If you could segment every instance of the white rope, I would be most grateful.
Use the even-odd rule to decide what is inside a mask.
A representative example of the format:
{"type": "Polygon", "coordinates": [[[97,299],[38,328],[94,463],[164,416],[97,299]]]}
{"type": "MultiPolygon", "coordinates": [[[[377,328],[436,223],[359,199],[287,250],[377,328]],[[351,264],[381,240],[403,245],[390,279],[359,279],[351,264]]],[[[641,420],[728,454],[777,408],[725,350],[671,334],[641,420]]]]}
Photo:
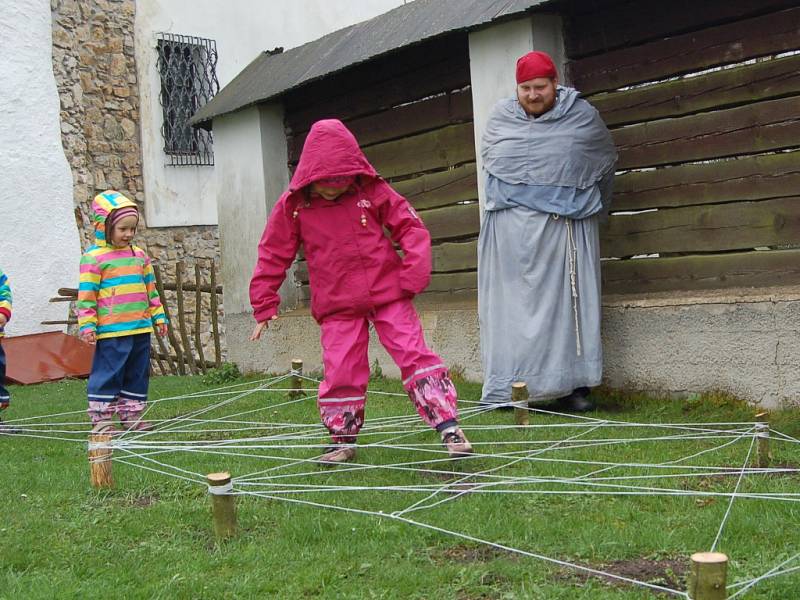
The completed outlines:
{"type": "Polygon", "coordinates": [[[567,232],[567,246],[572,303],[574,317],[576,340],[576,353],[579,358],[582,354],[580,329],[578,310],[578,294],[577,271],[577,249],[573,233],[573,220],[566,217],[565,221],[567,232]]]}
{"type": "Polygon", "coordinates": [[[659,591],[672,594],[684,598],[688,598],[687,594],[681,591],[595,569],[574,563],[553,558],[486,540],[426,523],[414,520],[398,515],[361,509],[331,505],[305,500],[275,496],[253,492],[241,492],[247,494],[260,496],[265,498],[335,510],[396,520],[412,525],[432,530],[453,537],[496,548],[501,550],[526,556],[586,572],[596,576],[606,577],[645,587],[659,591]]]}
{"type": "Polygon", "coordinates": [[[234,482],[230,481],[225,484],[221,485],[214,485],[208,484],[208,490],[209,494],[214,495],[229,495],[233,490],[233,483],[234,482]]]}
{"type": "Polygon", "coordinates": [[[751,443],[740,474],[735,487],[725,514],[720,525],[717,535],[712,545],[710,552],[714,552],[718,542],[721,537],[723,530],[731,510],[739,488],[750,460],[750,458],[756,439],[755,434],[752,438],[751,443]]]}
{"type": "Polygon", "coordinates": [[[781,570],[782,567],[800,557],[800,553],[798,553],[774,567],[762,575],[748,581],[733,584],[727,587],[728,590],[738,587],[743,586],[742,588],[728,597],[731,600],[737,597],[759,583],[769,578],[789,573],[800,569],[800,566],[797,566],[781,570]]]}

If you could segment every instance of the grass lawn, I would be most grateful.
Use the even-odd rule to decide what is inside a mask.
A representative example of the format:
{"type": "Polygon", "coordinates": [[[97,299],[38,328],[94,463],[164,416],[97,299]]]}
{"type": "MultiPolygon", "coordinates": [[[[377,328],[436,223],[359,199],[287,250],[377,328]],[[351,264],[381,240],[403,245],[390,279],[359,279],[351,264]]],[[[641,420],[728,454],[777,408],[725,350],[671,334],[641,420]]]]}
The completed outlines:
{"type": "MultiPolygon", "coordinates": [[[[775,411],[771,416],[773,471],[741,473],[745,463],[755,467],[754,409],[718,395],[670,401],[603,392],[588,420],[534,411],[528,428],[517,428],[510,411],[481,412],[472,401],[479,397],[479,385],[459,382],[465,428],[478,453],[455,463],[444,456],[435,434],[424,428],[412,409],[397,380],[376,380],[367,408],[367,421],[355,465],[326,469],[312,462],[326,440],[312,397],[288,402],[286,391],[264,391],[253,378],[215,386],[198,377],[157,377],[152,380],[150,417],[159,426],[154,434],[125,435],[114,443],[114,489],[98,491],[89,486],[86,439],[85,382],[76,381],[12,388],[12,407],[2,416],[24,429],[22,435],[0,436],[0,598],[453,598],[629,599],[679,596],[608,578],[587,575],[585,571],[531,556],[546,557],[674,590],[684,590],[689,554],[713,547],[730,556],[728,585],[753,579],[800,553],[800,443],[776,432],[800,439],[800,410],[775,411]],[[234,475],[240,534],[220,545],[214,541],[204,474],[226,469],[234,475]]],[[[765,580],[737,597],[787,599],[800,597],[800,569],[765,580]]],[[[780,569],[800,566],[799,555],[780,569]]],[[[272,387],[286,388],[289,381],[270,381],[272,387]]]]}

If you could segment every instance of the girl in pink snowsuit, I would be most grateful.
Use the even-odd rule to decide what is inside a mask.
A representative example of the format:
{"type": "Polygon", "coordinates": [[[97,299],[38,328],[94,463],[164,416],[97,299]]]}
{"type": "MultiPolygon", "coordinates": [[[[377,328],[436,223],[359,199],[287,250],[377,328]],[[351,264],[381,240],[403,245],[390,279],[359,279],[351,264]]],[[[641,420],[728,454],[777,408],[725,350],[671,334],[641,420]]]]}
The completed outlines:
{"type": "Polygon", "coordinates": [[[298,165],[289,186],[273,208],[258,248],[258,260],[250,285],[250,298],[257,324],[251,339],[258,339],[270,320],[276,319],[280,300],[278,290],[302,242],[310,278],[312,315],[320,325],[325,377],[319,387],[319,411],[334,444],[319,460],[330,463],[352,460],[355,456],[354,443],[363,423],[369,373],[368,348],[370,321],[382,343],[401,370],[403,384],[421,419],[441,433],[445,447],[453,458],[473,451],[457,423],[457,393],[440,358],[427,347],[412,299],[429,285],[431,269],[430,234],[410,204],[381,179],[364,155],[352,133],[338,119],[316,121],[307,136],[298,165]],[[391,243],[396,242],[404,252],[402,260],[391,243]],[[384,226],[390,233],[391,239],[384,234],[384,226]]]}

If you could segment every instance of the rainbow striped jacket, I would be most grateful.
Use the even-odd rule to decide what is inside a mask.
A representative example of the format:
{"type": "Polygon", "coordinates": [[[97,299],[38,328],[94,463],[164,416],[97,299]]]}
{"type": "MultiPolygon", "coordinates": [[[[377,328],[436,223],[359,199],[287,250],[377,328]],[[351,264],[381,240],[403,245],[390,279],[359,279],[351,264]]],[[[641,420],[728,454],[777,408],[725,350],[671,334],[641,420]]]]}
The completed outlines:
{"type": "Polygon", "coordinates": [[[154,324],[168,322],[156,288],[153,269],[149,258],[141,248],[134,246],[116,247],[106,242],[106,219],[113,210],[128,206],[136,207],[135,203],[120,193],[110,190],[97,195],[92,204],[92,218],[95,229],[95,243],[83,254],[80,264],[80,280],[77,305],[80,332],[95,330],[97,339],[125,336],[152,332],[154,324]]]}
{"type": "MultiPolygon", "coordinates": [[[[12,295],[10,287],[8,283],[8,279],[4,272],[0,269],[0,313],[6,316],[6,321],[11,320],[12,299],[12,295]]],[[[0,337],[4,337],[4,327],[0,326],[0,337]]]]}

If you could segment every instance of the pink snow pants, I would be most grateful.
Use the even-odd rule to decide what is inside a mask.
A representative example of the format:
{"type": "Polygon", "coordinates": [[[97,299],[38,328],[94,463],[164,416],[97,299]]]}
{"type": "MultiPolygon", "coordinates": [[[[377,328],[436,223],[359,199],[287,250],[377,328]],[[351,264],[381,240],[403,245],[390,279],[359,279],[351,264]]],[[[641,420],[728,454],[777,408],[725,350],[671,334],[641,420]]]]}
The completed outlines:
{"type": "Polygon", "coordinates": [[[369,323],[372,322],[380,342],[400,368],[404,386],[417,411],[425,422],[432,427],[457,419],[457,394],[442,360],[426,346],[420,320],[410,300],[402,299],[376,308],[365,317],[344,319],[328,318],[321,325],[321,338],[325,376],[319,388],[319,408],[322,421],[331,434],[334,443],[353,443],[364,422],[364,412],[370,368],[368,356],[369,323]]]}

